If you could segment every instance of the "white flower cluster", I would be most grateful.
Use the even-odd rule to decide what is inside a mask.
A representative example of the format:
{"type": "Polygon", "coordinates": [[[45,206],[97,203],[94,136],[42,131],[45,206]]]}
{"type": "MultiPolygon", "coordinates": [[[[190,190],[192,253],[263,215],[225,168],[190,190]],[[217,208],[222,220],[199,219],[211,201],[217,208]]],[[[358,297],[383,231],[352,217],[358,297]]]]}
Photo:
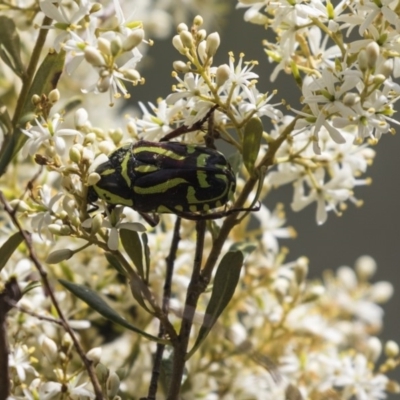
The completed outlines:
{"type": "MultiPolygon", "coordinates": [[[[399,392],[399,386],[386,375],[399,365],[399,349],[395,342],[382,343],[376,336],[384,323],[381,305],[391,297],[393,289],[389,282],[370,283],[377,266],[370,257],[359,258],[354,269],[342,267],[335,273],[327,271],[320,281],[308,279],[308,260],[304,257],[287,263],[287,250],[280,247],[280,240],[295,237],[294,229],[287,226],[282,204],[270,211],[263,203],[272,189],[293,183],[292,209],[298,211],[315,202],[317,224],[324,224],[330,211],[340,214],[349,203],[362,204],[354,195],[355,186],[370,184],[363,176],[376,155],[371,147],[396,124],[393,105],[400,98],[400,86],[392,80],[400,75],[400,27],[397,0],[379,2],[344,0],[334,7],[329,1],[273,1],[241,0],[237,6],[247,8],[245,20],[272,28],[280,39],[275,43],[265,42],[267,55],[277,65],[271,76],[272,82],[280,72],[291,73],[297,83],[303,109],[278,107],[288,103],[271,104],[276,90],[259,91],[255,61],[246,62],[243,53],[236,60],[232,52],[225,64],[213,64],[221,41],[217,32],[207,33],[201,16],[195,17],[191,28],[182,22],[171,42],[183,59],[173,63],[176,82],[171,94],[148,107],[139,101],[143,117],[130,119],[125,131],[95,102],[75,112],[72,124],[60,108],[60,90],[32,96],[36,117],[21,130],[25,141],[18,164],[10,165],[0,184],[15,212],[1,218],[3,237],[11,237],[9,219],[15,214],[23,229],[32,232],[32,245],[52,284],[42,287],[36,282],[44,277],[34,265],[36,260],[21,245],[0,269],[0,293],[15,276],[23,295],[6,317],[10,345],[9,376],[13,383],[11,399],[95,398],[89,371],[84,369],[77,347],[55,313],[53,295],[89,360],[93,361],[96,376],[109,399],[144,397],[149,389],[155,343],[147,340],[150,335],[173,342],[187,310],[197,236],[195,223],[182,219],[178,236],[174,231],[175,215],[163,215],[159,224],[141,235],[146,228],[138,212],[118,204],[90,204],[90,189],[102,179],[96,167],[108,160],[107,156],[127,140],[157,141],[163,138],[212,146],[221,139],[237,151],[230,163],[237,176],[235,196],[216,221],[207,221],[200,275],[213,255],[215,260],[244,244],[255,249],[248,255],[244,250],[238,285],[202,346],[187,361],[188,375],[183,378],[182,398],[279,400],[306,399],[383,399],[387,392],[399,392]],[[97,295],[95,304],[83,303],[58,283],[64,278],[75,285],[82,284],[97,295]],[[166,260],[170,257],[175,260],[167,311],[161,310],[166,282],[166,260]],[[109,307],[106,314],[116,325],[106,326],[97,312],[104,301],[109,307]],[[116,327],[121,321],[137,328],[129,332],[116,327]],[[33,177],[31,155],[42,170],[33,177]],[[361,40],[345,39],[357,27],[361,40]],[[160,320],[170,331],[159,334],[160,320]],[[254,133],[251,122],[258,121],[261,129],[254,133]],[[174,257],[171,243],[180,236],[174,257]],[[102,123],[105,119],[113,126],[108,131],[102,123]],[[123,241],[127,231],[132,242],[123,241]],[[121,365],[129,365],[125,372],[120,370],[121,365]],[[235,218],[230,227],[224,223],[235,218]]],[[[111,103],[120,96],[129,97],[125,83],[144,83],[137,69],[143,53],[137,48],[148,34],[146,25],[123,15],[132,2],[59,1],[45,0],[39,2],[41,12],[52,22],[40,28],[49,30],[54,50],[67,53],[67,69],[79,82],[78,90],[95,94],[108,91],[111,103]],[[87,77],[95,75],[93,86],[83,88],[87,77]],[[76,71],[84,66],[84,80],[76,71]]],[[[210,273],[204,291],[196,304],[188,351],[212,316],[206,314],[215,286],[215,267],[210,273]]],[[[159,15],[163,31],[170,22],[165,10],[188,12],[181,2],[158,1],[138,2],[138,14],[144,13],[146,22],[159,15]],[[163,9],[150,7],[161,2],[163,9]]],[[[105,172],[127,181],[134,192],[125,157],[105,172]]],[[[174,358],[165,350],[162,369],[174,358]]],[[[118,199],[119,186],[111,186],[110,193],[118,199]]],[[[202,4],[209,11],[211,0],[202,4]]],[[[0,252],[6,239],[0,238],[0,252]]],[[[160,388],[156,398],[164,396],[160,388]]],[[[186,2],[195,9],[199,5],[186,2]]]]}

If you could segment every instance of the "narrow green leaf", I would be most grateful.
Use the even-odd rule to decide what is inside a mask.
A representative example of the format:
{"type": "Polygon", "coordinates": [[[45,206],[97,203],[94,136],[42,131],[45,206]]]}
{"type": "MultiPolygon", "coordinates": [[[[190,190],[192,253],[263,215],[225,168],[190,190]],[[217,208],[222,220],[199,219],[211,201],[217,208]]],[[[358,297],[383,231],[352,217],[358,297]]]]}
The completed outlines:
{"type": "Polygon", "coordinates": [[[230,154],[227,158],[227,160],[231,166],[234,173],[236,175],[239,173],[241,164],[242,164],[242,156],[239,151],[235,151],[234,153],[230,154]]]}
{"type": "Polygon", "coordinates": [[[119,273],[122,275],[127,277],[128,275],[126,271],[122,266],[118,259],[111,253],[109,252],[105,252],[105,256],[110,265],[119,273]]]}
{"type": "Polygon", "coordinates": [[[243,253],[243,256],[244,258],[250,254],[257,248],[257,244],[254,242],[237,242],[232,245],[229,250],[232,251],[239,251],[243,253]]]}
{"type": "Polygon", "coordinates": [[[169,343],[166,341],[158,338],[147,333],[136,327],[128,322],[123,318],[112,308],[94,291],[88,287],[83,285],[77,284],[61,279],[58,280],[63,286],[77,297],[83,301],[100,314],[105,318],[111,321],[137,333],[150,340],[161,343],[165,344],[169,343]]]}
{"type": "Polygon", "coordinates": [[[150,249],[148,245],[148,237],[146,233],[142,233],[141,237],[142,239],[143,246],[145,258],[145,282],[147,283],[149,282],[150,270],[150,249]]]}
{"type": "Polygon", "coordinates": [[[20,77],[22,77],[25,71],[20,55],[20,39],[17,32],[15,24],[13,20],[4,16],[0,16],[0,56],[5,63],[20,77]]]}
{"type": "Polygon", "coordinates": [[[0,100],[0,127],[6,137],[12,130],[12,122],[9,115],[6,105],[0,100]]]}
{"type": "Polygon", "coordinates": [[[16,233],[9,237],[3,244],[0,249],[0,271],[3,269],[9,259],[23,240],[23,236],[20,232],[16,232],[16,233]]]}
{"type": "Polygon", "coordinates": [[[226,307],[231,299],[238,283],[244,258],[244,254],[239,250],[237,251],[228,251],[222,259],[217,269],[214,281],[210,300],[206,309],[204,319],[195,343],[193,347],[187,356],[187,359],[191,357],[205,339],[213,326],[222,312],[226,307]]]}
{"type": "Polygon", "coordinates": [[[154,311],[150,310],[145,301],[145,300],[150,298],[154,298],[154,297],[150,290],[136,272],[132,269],[128,271],[129,277],[129,283],[132,295],[139,304],[141,306],[148,312],[154,316],[154,311]]]}
{"type": "Polygon", "coordinates": [[[28,138],[20,129],[21,126],[26,125],[21,122],[26,120],[26,115],[31,113],[35,110],[31,100],[34,94],[47,94],[52,90],[56,88],[63,69],[65,58],[65,51],[61,51],[58,53],[48,53],[39,68],[31,85],[19,118],[18,125],[14,130],[12,135],[6,135],[0,152],[0,176],[4,174],[8,165],[16,154],[18,153],[28,138]]]}
{"type": "Polygon", "coordinates": [[[75,109],[82,105],[82,101],[83,103],[82,97],[78,96],[75,96],[71,98],[63,105],[63,109],[65,113],[66,114],[67,114],[71,112],[75,109]]]}
{"type": "Polygon", "coordinates": [[[254,173],[254,168],[260,148],[263,130],[263,126],[261,120],[257,117],[252,117],[247,123],[245,127],[244,135],[243,140],[243,160],[246,168],[251,175],[255,174],[254,173]]]}
{"type": "Polygon", "coordinates": [[[140,277],[144,279],[143,257],[143,253],[142,244],[138,232],[126,229],[120,229],[120,238],[124,248],[126,252],[132,261],[136,268],[140,277]]]}

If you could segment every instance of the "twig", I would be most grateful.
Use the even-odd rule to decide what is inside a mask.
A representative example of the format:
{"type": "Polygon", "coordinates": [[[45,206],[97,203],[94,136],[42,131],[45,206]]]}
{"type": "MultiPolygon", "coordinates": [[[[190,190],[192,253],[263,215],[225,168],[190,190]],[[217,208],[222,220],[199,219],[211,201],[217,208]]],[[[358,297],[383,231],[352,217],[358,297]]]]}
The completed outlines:
{"type": "Polygon", "coordinates": [[[218,105],[213,105],[204,117],[200,120],[196,122],[191,126],[189,127],[185,125],[182,125],[174,130],[170,132],[159,141],[161,142],[167,141],[169,140],[177,137],[183,134],[189,133],[197,130],[201,130],[204,124],[218,107],[218,105]]]}
{"type": "Polygon", "coordinates": [[[202,283],[200,272],[203,252],[206,224],[206,220],[201,220],[196,223],[197,238],[193,269],[191,279],[188,288],[187,293],[181,326],[179,334],[179,341],[174,343],[173,344],[174,348],[172,373],[167,400],[178,400],[179,396],[187,351],[190,333],[198,300],[200,296],[204,291],[205,287],[202,283]]]}
{"type": "Polygon", "coordinates": [[[42,282],[47,294],[49,295],[52,303],[60,319],[62,325],[66,332],[68,332],[73,342],[74,346],[84,365],[88,373],[90,379],[92,383],[96,398],[96,400],[104,400],[100,384],[95,373],[93,366],[92,361],[87,358],[84,352],[72,329],[69,325],[56,299],[48,279],[47,274],[36,255],[33,248],[30,234],[24,230],[22,228],[12,209],[7,202],[2,192],[0,190],[0,201],[3,205],[5,210],[9,215],[15,225],[21,234],[26,244],[29,253],[29,257],[35,266],[41,276],[42,282]]]}
{"type": "Polygon", "coordinates": [[[7,303],[21,312],[27,314],[40,320],[45,321],[59,325],[63,325],[61,320],[51,317],[41,315],[37,313],[24,308],[18,305],[16,301],[15,300],[7,299],[7,303]]]}
{"type": "MultiPolygon", "coordinates": [[[[163,297],[162,310],[167,316],[169,309],[169,303],[171,292],[171,288],[174,265],[179,242],[180,240],[180,233],[181,218],[177,217],[175,224],[173,237],[169,254],[166,259],[166,274],[163,291],[163,297]]],[[[163,344],[157,344],[152,373],[147,400],[155,400],[157,391],[158,383],[161,367],[162,358],[165,347],[163,344]]],[[[161,320],[160,322],[158,337],[164,338],[166,332],[166,328],[161,320]]]]}
{"type": "Polygon", "coordinates": [[[8,365],[9,350],[8,345],[6,327],[6,316],[8,312],[12,307],[9,302],[19,301],[22,295],[17,282],[15,278],[12,278],[6,282],[3,292],[0,295],[0,372],[1,370],[0,379],[0,400],[5,400],[9,398],[10,386],[10,381],[8,365]]]}

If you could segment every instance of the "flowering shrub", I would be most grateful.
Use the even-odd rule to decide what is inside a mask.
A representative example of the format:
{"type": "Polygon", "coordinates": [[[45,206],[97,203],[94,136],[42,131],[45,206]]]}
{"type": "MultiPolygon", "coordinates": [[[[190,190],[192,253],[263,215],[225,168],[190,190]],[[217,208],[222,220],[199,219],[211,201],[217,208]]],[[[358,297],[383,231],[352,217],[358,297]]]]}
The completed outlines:
{"type": "Polygon", "coordinates": [[[301,93],[301,110],[290,107],[289,100],[278,101],[274,92],[259,87],[257,64],[240,53],[230,53],[225,63],[216,66],[214,59],[220,44],[219,33],[206,31],[222,1],[189,2],[136,1],[134,18],[127,13],[133,2],[116,0],[4,1],[0,5],[1,142],[0,161],[1,242],[0,258],[0,399],[275,399],[383,399],[389,393],[399,393],[400,385],[386,375],[400,364],[399,347],[393,340],[383,344],[376,336],[382,327],[383,305],[394,292],[390,282],[371,282],[377,267],[371,257],[359,257],[354,268],[342,267],[335,273],[327,271],[320,280],[309,280],[307,257],[290,260],[278,240],[295,237],[294,228],[287,226],[282,204],[268,210],[265,199],[276,187],[293,184],[292,210],[298,211],[316,202],[316,223],[323,224],[331,213],[341,214],[349,201],[357,204],[356,186],[369,184],[364,174],[376,154],[372,148],[385,133],[394,131],[393,105],[400,98],[400,86],[393,79],[400,77],[400,2],[343,0],[338,5],[323,1],[299,2],[241,0],[236,6],[245,9],[244,20],[273,30],[277,41],[264,41],[265,51],[272,66],[271,82],[281,73],[291,77],[301,93]],[[176,82],[171,93],[153,104],[138,103],[143,115],[122,119],[116,107],[129,98],[129,87],[145,83],[141,65],[155,38],[167,37],[175,24],[178,28],[170,49],[177,52],[173,75],[176,82]],[[229,150],[225,156],[216,150],[223,141],[229,150]],[[224,184],[229,190],[219,195],[216,186],[224,184]]]}

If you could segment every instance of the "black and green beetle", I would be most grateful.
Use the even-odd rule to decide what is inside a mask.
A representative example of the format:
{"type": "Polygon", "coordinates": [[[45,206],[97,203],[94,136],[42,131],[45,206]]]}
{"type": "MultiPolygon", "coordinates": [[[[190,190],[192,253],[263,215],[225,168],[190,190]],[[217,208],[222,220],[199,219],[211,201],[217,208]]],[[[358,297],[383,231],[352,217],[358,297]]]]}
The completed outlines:
{"type": "Polygon", "coordinates": [[[213,209],[224,205],[233,197],[237,181],[230,165],[224,156],[216,150],[205,147],[174,142],[156,142],[140,141],[136,143],[126,145],[111,153],[108,160],[97,167],[95,171],[102,178],[94,185],[89,187],[88,194],[88,202],[92,203],[99,199],[103,199],[108,205],[125,205],[143,214],[152,213],[173,213],[191,219],[207,218],[207,212],[213,209]]]}

